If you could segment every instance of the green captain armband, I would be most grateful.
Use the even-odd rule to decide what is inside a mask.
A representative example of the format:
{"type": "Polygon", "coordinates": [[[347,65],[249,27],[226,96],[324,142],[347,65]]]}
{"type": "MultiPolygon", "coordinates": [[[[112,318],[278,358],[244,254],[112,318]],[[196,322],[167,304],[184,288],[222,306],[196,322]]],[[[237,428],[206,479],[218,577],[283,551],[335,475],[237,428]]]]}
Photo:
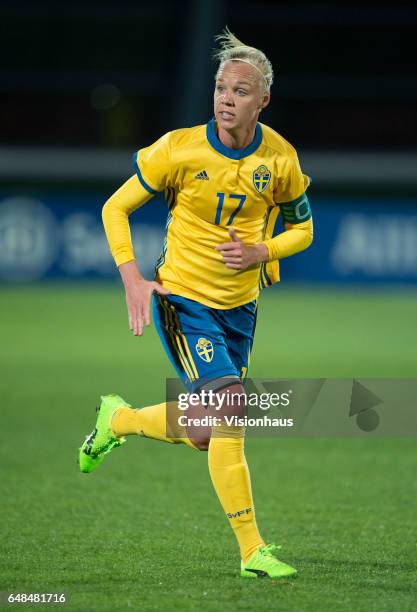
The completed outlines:
{"type": "Polygon", "coordinates": [[[303,194],[291,202],[279,203],[279,205],[284,223],[295,224],[301,223],[309,220],[312,216],[310,205],[306,193],[303,194]]]}

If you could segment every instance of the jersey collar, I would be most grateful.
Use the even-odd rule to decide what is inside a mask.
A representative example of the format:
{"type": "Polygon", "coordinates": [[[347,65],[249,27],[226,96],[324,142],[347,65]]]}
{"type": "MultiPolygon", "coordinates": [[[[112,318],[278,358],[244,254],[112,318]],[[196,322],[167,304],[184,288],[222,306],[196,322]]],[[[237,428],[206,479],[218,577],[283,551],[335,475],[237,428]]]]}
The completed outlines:
{"type": "Polygon", "coordinates": [[[244,148],[240,149],[233,149],[228,147],[221,142],[216,134],[214,117],[207,123],[206,132],[207,140],[214,149],[223,155],[231,159],[238,160],[250,155],[256,151],[262,142],[262,129],[259,123],[256,124],[255,135],[251,144],[244,148]]]}

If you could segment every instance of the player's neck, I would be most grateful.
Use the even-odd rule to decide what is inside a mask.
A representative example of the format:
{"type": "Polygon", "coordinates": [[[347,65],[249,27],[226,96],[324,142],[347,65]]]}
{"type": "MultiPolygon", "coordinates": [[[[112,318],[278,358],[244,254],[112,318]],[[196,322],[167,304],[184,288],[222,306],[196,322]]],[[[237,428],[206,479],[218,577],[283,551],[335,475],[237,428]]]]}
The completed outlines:
{"type": "Polygon", "coordinates": [[[256,126],[256,121],[253,125],[237,130],[233,130],[227,131],[218,127],[217,128],[217,134],[220,141],[227,147],[236,150],[245,148],[251,144],[254,139],[256,126]]]}

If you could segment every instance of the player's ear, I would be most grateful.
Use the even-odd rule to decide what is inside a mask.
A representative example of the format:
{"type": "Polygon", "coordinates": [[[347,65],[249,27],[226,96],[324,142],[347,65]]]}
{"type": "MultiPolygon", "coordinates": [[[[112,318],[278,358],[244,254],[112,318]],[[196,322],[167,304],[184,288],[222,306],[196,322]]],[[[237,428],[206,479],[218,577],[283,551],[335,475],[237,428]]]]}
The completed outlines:
{"type": "Polygon", "coordinates": [[[263,109],[269,104],[270,100],[270,93],[268,92],[264,92],[261,102],[261,107],[260,105],[259,110],[261,110],[263,109]]]}

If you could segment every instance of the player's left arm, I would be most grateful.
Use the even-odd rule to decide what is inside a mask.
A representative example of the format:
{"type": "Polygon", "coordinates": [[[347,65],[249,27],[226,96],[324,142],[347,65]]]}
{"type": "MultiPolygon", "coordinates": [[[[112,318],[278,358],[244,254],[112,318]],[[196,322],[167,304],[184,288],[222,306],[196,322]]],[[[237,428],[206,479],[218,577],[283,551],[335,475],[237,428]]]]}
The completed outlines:
{"type": "Polygon", "coordinates": [[[273,261],[293,255],[307,248],[313,242],[313,225],[311,209],[306,190],[312,180],[302,173],[296,151],[291,148],[287,157],[282,164],[280,173],[281,177],[277,184],[274,194],[274,201],[279,207],[283,222],[286,230],[274,237],[267,235],[263,242],[268,250],[268,261],[273,261]]]}
{"type": "Polygon", "coordinates": [[[313,224],[311,210],[308,198],[305,191],[310,182],[310,178],[302,174],[296,153],[293,149],[291,153],[285,160],[280,171],[281,179],[274,194],[274,200],[279,207],[286,230],[274,237],[266,237],[261,243],[250,245],[241,242],[233,228],[229,228],[230,242],[221,244],[215,247],[221,254],[226,267],[241,270],[265,262],[278,260],[295,254],[309,247],[313,239],[313,224]]]}
{"type": "Polygon", "coordinates": [[[251,245],[246,244],[241,241],[233,228],[229,228],[229,234],[232,242],[220,244],[214,248],[221,253],[226,267],[233,269],[242,270],[254,265],[287,257],[306,249],[312,243],[313,237],[313,223],[311,218],[307,221],[296,224],[285,223],[286,230],[278,235],[271,239],[257,244],[251,245]]]}
{"type": "Polygon", "coordinates": [[[284,219],[285,231],[272,238],[266,240],[261,244],[265,245],[268,251],[268,257],[266,261],[273,261],[293,255],[304,250],[310,246],[313,240],[313,221],[310,213],[308,220],[296,223],[292,223],[284,219]]]}

